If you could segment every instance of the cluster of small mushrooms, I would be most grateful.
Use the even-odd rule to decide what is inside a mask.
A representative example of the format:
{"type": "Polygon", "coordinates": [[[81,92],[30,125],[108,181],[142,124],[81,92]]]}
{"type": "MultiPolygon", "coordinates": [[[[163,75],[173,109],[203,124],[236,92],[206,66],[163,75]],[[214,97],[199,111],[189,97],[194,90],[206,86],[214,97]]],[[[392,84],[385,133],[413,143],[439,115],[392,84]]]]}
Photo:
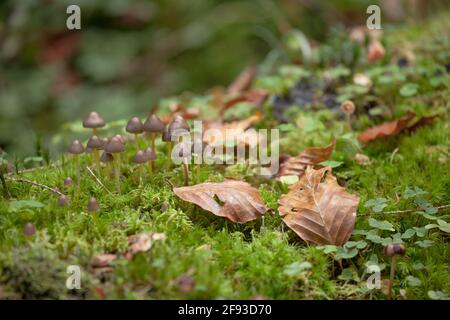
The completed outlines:
{"type": "MultiPolygon", "coordinates": [[[[98,129],[105,127],[105,122],[101,116],[96,112],[90,112],[83,121],[83,128],[92,129],[92,135],[87,142],[85,148],[80,140],[75,140],[69,145],[68,152],[73,156],[77,172],[76,177],[79,185],[81,177],[80,155],[84,153],[91,153],[94,166],[100,179],[104,175],[109,176],[113,167],[115,183],[117,193],[121,192],[120,182],[122,155],[126,149],[126,145],[130,140],[134,140],[135,153],[131,160],[137,167],[140,183],[142,183],[144,175],[144,168],[147,167],[149,179],[152,179],[155,166],[155,162],[157,158],[155,141],[160,134],[163,141],[168,143],[168,151],[170,156],[172,149],[172,142],[175,136],[180,134],[180,132],[189,133],[190,129],[188,124],[181,115],[175,115],[172,121],[166,126],[156,114],[152,113],[148,116],[144,123],[137,117],[132,117],[128,122],[125,129],[132,137],[127,137],[116,135],[109,138],[102,138],[98,136],[98,129]],[[148,145],[143,141],[142,136],[146,136],[148,140],[148,145]],[[140,147],[144,144],[146,144],[145,148],[140,147]],[[106,175],[102,170],[106,169],[106,175]]],[[[184,180],[186,185],[189,183],[188,173],[188,165],[187,161],[183,161],[184,180]]]]}

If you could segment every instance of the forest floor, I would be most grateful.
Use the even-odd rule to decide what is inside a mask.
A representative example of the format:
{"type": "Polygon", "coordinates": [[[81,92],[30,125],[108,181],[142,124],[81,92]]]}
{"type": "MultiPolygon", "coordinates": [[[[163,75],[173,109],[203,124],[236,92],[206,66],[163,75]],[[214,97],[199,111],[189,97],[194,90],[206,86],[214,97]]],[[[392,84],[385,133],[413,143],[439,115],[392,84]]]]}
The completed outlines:
{"type": "MultiPolygon", "coordinates": [[[[406,247],[406,254],[398,257],[393,286],[393,299],[448,299],[450,292],[450,249],[449,245],[450,219],[450,131],[448,118],[450,90],[450,39],[447,14],[428,23],[385,31],[381,41],[387,53],[376,63],[352,63],[356,44],[343,40],[345,35],[321,48],[322,60],[331,55],[341,64],[332,68],[325,63],[306,65],[286,65],[271,75],[257,76],[252,86],[269,92],[269,97],[260,107],[262,117],[255,128],[279,128],[281,154],[296,155],[309,146],[324,147],[336,138],[336,147],[325,165],[331,166],[340,185],[359,197],[355,226],[350,240],[343,247],[306,244],[284,222],[278,211],[278,201],[288,190],[289,178],[283,182],[258,177],[251,165],[191,165],[191,184],[222,181],[226,178],[246,181],[256,188],[269,210],[262,218],[239,225],[177,198],[171,188],[183,185],[183,170],[168,159],[166,145],[158,139],[156,169],[153,177],[140,184],[135,166],[128,162],[122,165],[122,194],[115,193],[113,179],[101,178],[101,185],[85,168],[92,163],[89,156],[81,156],[82,176],[81,185],[63,186],[64,179],[75,174],[73,162],[68,154],[50,166],[26,172],[5,175],[8,192],[2,185],[0,203],[0,298],[156,299],[248,299],[261,297],[271,299],[387,299],[386,280],[380,289],[368,290],[369,265],[379,265],[382,280],[388,279],[392,260],[383,254],[384,244],[400,243],[406,247]],[[370,127],[405,117],[408,111],[414,112],[420,128],[404,127],[363,144],[357,135],[370,127]],[[81,290],[67,290],[68,265],[78,265],[81,271],[81,290]],[[58,208],[55,192],[16,179],[25,179],[58,189],[70,197],[69,205],[58,208]],[[129,236],[150,234],[143,249],[130,255],[129,236]],[[351,117],[351,129],[339,106],[346,98],[354,101],[357,110],[351,117]],[[95,215],[87,211],[88,200],[94,196],[98,199],[100,209],[95,215]],[[37,231],[24,233],[24,225],[31,222],[37,231]],[[365,84],[366,77],[354,78],[354,74],[365,74],[373,84],[365,84]]],[[[245,119],[257,110],[245,102],[227,110],[225,115],[230,119],[245,119]]],[[[183,100],[187,107],[200,108],[202,114],[210,114],[212,96],[201,96],[183,100]]],[[[132,156],[136,149],[130,144],[124,159],[132,156]]]]}

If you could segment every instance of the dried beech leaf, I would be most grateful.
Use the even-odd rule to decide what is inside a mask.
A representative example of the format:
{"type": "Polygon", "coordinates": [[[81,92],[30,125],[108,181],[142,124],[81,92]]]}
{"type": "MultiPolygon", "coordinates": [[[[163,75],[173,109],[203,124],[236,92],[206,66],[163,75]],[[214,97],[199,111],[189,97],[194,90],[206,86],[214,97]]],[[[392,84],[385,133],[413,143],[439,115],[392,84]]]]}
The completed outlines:
{"type": "Polygon", "coordinates": [[[237,104],[243,102],[247,102],[257,106],[261,104],[266,100],[268,96],[268,92],[264,90],[260,89],[253,89],[232,98],[224,103],[222,107],[221,106],[220,114],[223,115],[225,111],[231,108],[237,104]]]}
{"type": "Polygon", "coordinates": [[[264,214],[268,210],[259,194],[257,189],[245,182],[231,180],[227,180],[219,183],[204,183],[187,187],[174,188],[174,193],[183,200],[193,203],[208,211],[218,216],[224,217],[234,222],[243,223],[256,219],[264,214]],[[224,204],[222,205],[216,201],[215,196],[224,204]]]}
{"type": "Polygon", "coordinates": [[[95,268],[102,268],[109,267],[113,261],[117,258],[117,256],[113,254],[100,254],[102,255],[95,256],[92,261],[91,265],[95,268]]]}
{"type": "Polygon", "coordinates": [[[354,227],[357,209],[359,201],[359,197],[349,193],[343,187],[339,186],[335,178],[332,174],[332,169],[327,167],[316,170],[309,166],[300,181],[290,187],[288,193],[280,198],[279,203],[279,212],[286,224],[301,238],[308,243],[311,243],[323,245],[328,244],[340,246],[344,244],[350,237],[354,227]]]}
{"type": "Polygon", "coordinates": [[[373,127],[366,130],[362,132],[358,135],[358,140],[365,143],[369,142],[378,138],[383,137],[392,136],[397,134],[406,128],[410,125],[411,121],[415,116],[415,112],[408,112],[406,115],[396,120],[373,127]]]}
{"type": "Polygon", "coordinates": [[[256,74],[256,68],[252,66],[245,68],[238,76],[228,88],[228,93],[231,94],[237,94],[247,90],[250,87],[253,80],[256,74]]]}
{"type": "Polygon", "coordinates": [[[408,127],[408,132],[413,132],[417,130],[419,128],[426,125],[432,124],[434,121],[438,116],[439,115],[432,115],[428,116],[425,116],[416,121],[414,124],[408,127]]]}
{"type": "Polygon", "coordinates": [[[219,131],[220,135],[203,135],[203,141],[212,146],[222,145],[225,143],[225,139],[237,141],[239,143],[243,143],[249,145],[259,142],[254,140],[258,137],[250,131],[245,131],[249,128],[255,123],[259,121],[262,116],[262,112],[256,112],[255,114],[243,120],[227,123],[215,122],[207,123],[205,127],[207,133],[207,129],[215,129],[219,131]]]}
{"type": "Polygon", "coordinates": [[[145,252],[151,249],[153,242],[159,240],[165,240],[166,236],[162,233],[147,233],[149,234],[145,234],[133,235],[128,238],[129,243],[129,247],[128,254],[134,255],[140,252],[145,252]]]}
{"type": "Polygon", "coordinates": [[[280,164],[280,169],[277,175],[278,180],[283,176],[290,176],[295,175],[301,177],[304,173],[308,165],[309,166],[313,166],[327,160],[331,155],[337,140],[334,139],[328,146],[324,147],[312,147],[304,149],[298,156],[292,157],[289,158],[280,164]]]}

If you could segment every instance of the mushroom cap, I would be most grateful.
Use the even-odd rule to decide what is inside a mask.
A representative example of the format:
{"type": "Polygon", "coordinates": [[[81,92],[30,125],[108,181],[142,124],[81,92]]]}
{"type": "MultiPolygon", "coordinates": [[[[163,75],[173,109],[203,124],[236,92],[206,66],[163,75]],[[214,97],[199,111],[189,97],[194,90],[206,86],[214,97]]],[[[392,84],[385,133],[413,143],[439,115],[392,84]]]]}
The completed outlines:
{"type": "Polygon", "coordinates": [[[105,125],[105,123],[102,117],[96,112],[91,112],[84,118],[83,123],[83,127],[86,128],[91,128],[91,129],[104,127],[105,125]]]}
{"type": "Polygon", "coordinates": [[[402,255],[404,254],[406,250],[403,244],[389,244],[384,247],[384,255],[388,257],[391,257],[395,255],[402,255]]]}
{"type": "Polygon", "coordinates": [[[62,207],[68,204],[69,203],[69,199],[66,195],[62,195],[58,197],[58,207],[62,207]]]}
{"type": "Polygon", "coordinates": [[[123,136],[119,134],[116,134],[114,137],[118,138],[124,145],[128,142],[127,141],[126,137],[123,136]]]}
{"type": "Polygon", "coordinates": [[[74,140],[71,144],[68,149],[68,152],[71,154],[82,154],[84,151],[85,150],[82,144],[79,140],[74,140]]]}
{"type": "Polygon", "coordinates": [[[165,125],[164,124],[156,114],[153,113],[149,115],[149,116],[146,120],[143,125],[144,131],[149,132],[155,133],[158,132],[163,133],[165,129],[165,125]]]}
{"type": "Polygon", "coordinates": [[[155,161],[157,157],[155,152],[154,152],[152,148],[148,147],[150,148],[145,149],[144,154],[148,162],[149,161],[155,161]]]}
{"type": "Polygon", "coordinates": [[[139,134],[143,132],[144,130],[143,125],[141,121],[138,117],[132,117],[128,122],[126,127],[126,131],[133,134],[139,134]]]}
{"type": "Polygon", "coordinates": [[[132,162],[136,163],[137,164],[141,164],[145,163],[149,160],[146,155],[144,151],[140,150],[138,150],[134,156],[132,158],[132,162]]]}
{"type": "Polygon", "coordinates": [[[99,204],[96,198],[94,197],[93,197],[89,200],[88,204],[87,209],[89,212],[95,212],[99,210],[100,208],[99,204]]]}
{"type": "Polygon", "coordinates": [[[103,140],[99,138],[95,135],[94,135],[90,137],[87,143],[87,147],[93,149],[101,150],[104,147],[103,140]]]}
{"type": "Polygon", "coordinates": [[[64,184],[65,186],[69,186],[73,184],[73,179],[70,177],[68,177],[64,179],[64,184]]]}
{"type": "Polygon", "coordinates": [[[125,150],[125,146],[123,142],[116,136],[112,138],[111,139],[107,144],[104,150],[108,153],[112,153],[110,154],[116,153],[120,153],[124,151],[125,150]]]}
{"type": "Polygon", "coordinates": [[[355,105],[351,100],[347,100],[343,102],[340,107],[341,111],[347,114],[353,114],[355,111],[355,105]]]}
{"type": "Polygon", "coordinates": [[[103,152],[100,158],[100,161],[104,163],[110,162],[113,161],[113,157],[110,153],[106,152],[103,152]]]}
{"type": "Polygon", "coordinates": [[[33,236],[36,232],[36,230],[35,225],[29,222],[25,224],[24,229],[24,235],[28,237],[31,236],[33,236]]]}
{"type": "Polygon", "coordinates": [[[183,129],[189,132],[190,131],[190,127],[181,115],[177,114],[176,116],[175,114],[174,120],[169,124],[168,129],[171,134],[176,130],[183,129]]]}

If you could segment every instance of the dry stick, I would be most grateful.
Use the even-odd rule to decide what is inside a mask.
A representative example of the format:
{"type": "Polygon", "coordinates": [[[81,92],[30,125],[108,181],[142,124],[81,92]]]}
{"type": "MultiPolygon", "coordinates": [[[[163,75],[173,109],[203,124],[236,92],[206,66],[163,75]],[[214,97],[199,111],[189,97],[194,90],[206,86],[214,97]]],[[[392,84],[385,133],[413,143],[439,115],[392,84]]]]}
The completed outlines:
{"type": "Polygon", "coordinates": [[[7,180],[18,182],[25,183],[40,187],[50,191],[60,196],[64,196],[64,194],[56,189],[50,187],[46,185],[29,180],[22,178],[18,178],[6,177],[7,180]]]}
{"type": "MultiPolygon", "coordinates": [[[[370,214],[391,214],[404,213],[408,213],[420,211],[421,210],[417,208],[418,209],[395,210],[393,211],[386,211],[374,213],[366,213],[358,214],[361,216],[369,215],[370,214]]],[[[441,209],[450,207],[450,204],[446,204],[448,205],[443,205],[436,207],[435,208],[439,210],[441,209]]]]}
{"type": "MultiPolygon", "coordinates": [[[[17,171],[18,174],[30,173],[35,171],[42,170],[50,168],[58,168],[62,166],[62,164],[58,164],[60,163],[56,164],[52,164],[47,166],[40,166],[22,170],[17,171]]],[[[16,174],[16,172],[14,170],[13,172],[9,172],[4,175],[7,176],[12,176],[12,175],[16,174]]]]}
{"type": "Polygon", "coordinates": [[[110,194],[112,194],[112,192],[108,189],[106,187],[94,173],[88,165],[87,167],[86,167],[89,173],[93,176],[97,183],[101,186],[110,194]]]}

